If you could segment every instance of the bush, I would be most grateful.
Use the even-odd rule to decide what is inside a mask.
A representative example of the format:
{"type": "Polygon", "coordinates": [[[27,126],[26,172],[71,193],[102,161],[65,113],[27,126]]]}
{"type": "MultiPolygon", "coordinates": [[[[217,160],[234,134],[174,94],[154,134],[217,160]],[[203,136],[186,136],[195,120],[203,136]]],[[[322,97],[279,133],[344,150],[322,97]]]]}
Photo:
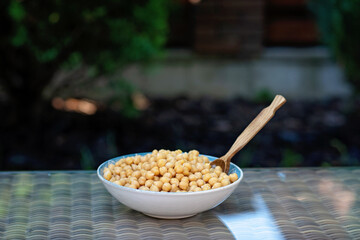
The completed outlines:
{"type": "Polygon", "coordinates": [[[65,68],[69,70],[86,65],[92,78],[105,74],[110,74],[132,62],[147,61],[159,55],[166,40],[167,26],[167,5],[165,0],[121,1],[114,0],[102,1],[85,0],[69,1],[52,0],[44,1],[35,0],[29,1],[5,0],[0,2],[0,20],[2,24],[0,40],[0,88],[6,95],[6,103],[11,111],[8,115],[11,121],[31,118],[40,115],[43,107],[49,99],[43,99],[44,91],[58,71],[65,68]]]}
{"type": "Polygon", "coordinates": [[[344,68],[349,81],[354,86],[356,94],[360,93],[360,13],[360,0],[309,0],[309,7],[314,13],[318,22],[318,26],[324,42],[331,50],[335,57],[344,68]]]}

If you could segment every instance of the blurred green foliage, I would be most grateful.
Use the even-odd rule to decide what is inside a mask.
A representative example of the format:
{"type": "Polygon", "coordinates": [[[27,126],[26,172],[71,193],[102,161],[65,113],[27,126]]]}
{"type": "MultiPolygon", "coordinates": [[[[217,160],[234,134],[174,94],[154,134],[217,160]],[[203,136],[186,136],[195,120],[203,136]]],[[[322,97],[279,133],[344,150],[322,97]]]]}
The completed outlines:
{"type": "Polygon", "coordinates": [[[10,104],[16,108],[21,106],[22,109],[32,109],[32,113],[35,114],[33,106],[38,106],[42,104],[42,92],[59,69],[65,68],[69,70],[81,65],[89,66],[91,78],[101,75],[111,74],[129,64],[136,62],[148,62],[161,54],[167,35],[168,0],[160,0],[118,1],[119,0],[99,1],[86,0],[70,1],[53,0],[43,1],[35,0],[31,1],[11,0],[5,0],[0,2],[0,19],[2,26],[0,40],[0,88],[6,93],[10,104]]]}
{"type": "Polygon", "coordinates": [[[299,153],[296,152],[291,149],[284,149],[284,150],[282,153],[282,161],[281,159],[280,166],[283,167],[295,167],[300,166],[303,162],[303,156],[299,153]]]}
{"type": "Polygon", "coordinates": [[[355,91],[358,95],[360,92],[360,15],[360,0],[309,0],[309,6],[317,20],[319,30],[322,36],[323,41],[331,50],[335,57],[344,68],[349,81],[355,87],[355,91]]]}

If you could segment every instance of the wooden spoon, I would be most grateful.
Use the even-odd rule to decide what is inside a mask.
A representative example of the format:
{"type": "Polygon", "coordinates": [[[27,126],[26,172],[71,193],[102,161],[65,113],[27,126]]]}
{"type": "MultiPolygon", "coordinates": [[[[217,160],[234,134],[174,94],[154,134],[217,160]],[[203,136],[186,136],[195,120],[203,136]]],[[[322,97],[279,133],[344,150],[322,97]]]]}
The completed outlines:
{"type": "Polygon", "coordinates": [[[211,166],[220,166],[226,174],[228,173],[230,166],[230,162],[233,156],[239,151],[259,132],[269,121],[275,114],[275,112],[287,101],[284,97],[280,95],[276,95],[274,99],[270,105],[262,110],[256,117],[245,129],[239,136],[231,147],[225,155],[211,162],[211,166]]]}

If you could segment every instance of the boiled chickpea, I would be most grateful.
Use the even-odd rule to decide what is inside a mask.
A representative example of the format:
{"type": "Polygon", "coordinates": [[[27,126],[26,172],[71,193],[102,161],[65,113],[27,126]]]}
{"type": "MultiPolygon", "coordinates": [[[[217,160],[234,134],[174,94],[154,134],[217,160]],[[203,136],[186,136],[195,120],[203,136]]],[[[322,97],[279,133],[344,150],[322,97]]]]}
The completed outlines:
{"type": "Polygon", "coordinates": [[[163,167],[159,167],[161,168],[159,169],[160,175],[165,175],[163,174],[167,173],[168,170],[167,169],[165,166],[161,166],[163,167]]]}
{"type": "Polygon", "coordinates": [[[157,186],[160,190],[161,189],[163,184],[163,182],[161,181],[154,181],[153,185],[157,186]]]}
{"type": "Polygon", "coordinates": [[[226,186],[230,184],[230,180],[228,179],[223,179],[222,181],[221,179],[221,184],[222,186],[226,186]]]}
{"type": "Polygon", "coordinates": [[[203,180],[206,182],[208,182],[211,177],[210,173],[206,173],[208,174],[203,175],[203,180]]]}
{"type": "Polygon", "coordinates": [[[145,184],[144,185],[149,188],[152,186],[154,181],[152,180],[146,180],[145,184]]]}
{"type": "Polygon", "coordinates": [[[142,186],[138,189],[148,191],[151,189],[145,186],[142,186]]]}
{"type": "Polygon", "coordinates": [[[212,189],[211,188],[210,184],[205,184],[201,187],[203,191],[208,190],[212,189]]]}
{"type": "Polygon", "coordinates": [[[204,180],[200,179],[197,180],[197,185],[200,187],[204,185],[205,184],[204,180]]]}
{"type": "Polygon", "coordinates": [[[203,191],[217,188],[228,185],[236,181],[238,177],[236,173],[228,175],[222,171],[221,167],[217,166],[212,167],[208,158],[204,156],[200,156],[198,150],[192,150],[188,153],[184,153],[180,150],[172,151],[162,149],[158,150],[155,149],[149,154],[143,156],[137,155],[132,157],[128,157],[120,159],[114,164],[109,164],[104,170],[103,177],[109,181],[119,185],[136,189],[166,192],[189,192],[203,191]]]}
{"type": "Polygon", "coordinates": [[[182,181],[179,183],[179,188],[183,190],[186,190],[188,187],[188,182],[182,181]]]}
{"type": "Polygon", "coordinates": [[[150,192],[151,191],[159,192],[160,191],[158,187],[156,185],[152,185],[150,188],[150,192]]]}
{"type": "Polygon", "coordinates": [[[162,177],[161,176],[160,181],[164,183],[169,183],[170,182],[170,178],[166,177],[162,177]]]}
{"type": "Polygon", "coordinates": [[[146,179],[146,177],[142,176],[138,178],[138,181],[141,186],[145,185],[146,179]]]}
{"type": "Polygon", "coordinates": [[[235,182],[238,178],[238,177],[236,173],[233,173],[229,175],[230,180],[231,182],[235,182]]]}
{"type": "Polygon", "coordinates": [[[104,177],[106,180],[110,180],[112,176],[112,174],[110,170],[108,169],[107,168],[104,172],[104,177]]]}
{"type": "Polygon", "coordinates": [[[159,168],[162,167],[164,167],[166,164],[166,160],[164,159],[159,159],[157,163],[159,168]]]}
{"type": "Polygon", "coordinates": [[[154,173],[150,171],[148,171],[145,176],[146,178],[146,179],[150,180],[154,178],[154,173]]]}
{"type": "Polygon", "coordinates": [[[212,189],[218,188],[222,187],[222,184],[218,182],[214,183],[214,185],[212,187],[212,189]]]}
{"type": "Polygon", "coordinates": [[[162,185],[162,190],[167,192],[171,190],[172,187],[170,183],[166,182],[162,185]]]}
{"type": "Polygon", "coordinates": [[[211,186],[212,186],[216,183],[218,182],[218,178],[214,177],[213,177],[208,180],[210,181],[208,181],[211,186]]]}
{"type": "Polygon", "coordinates": [[[180,181],[176,178],[172,178],[171,177],[170,182],[172,185],[176,184],[174,185],[178,186],[180,181]]]}

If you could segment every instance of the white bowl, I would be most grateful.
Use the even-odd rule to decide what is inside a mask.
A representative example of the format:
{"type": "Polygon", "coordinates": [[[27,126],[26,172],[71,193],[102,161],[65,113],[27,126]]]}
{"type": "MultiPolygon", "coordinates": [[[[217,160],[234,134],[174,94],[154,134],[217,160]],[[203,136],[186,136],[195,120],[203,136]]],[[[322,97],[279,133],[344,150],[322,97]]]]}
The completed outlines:
{"type": "MultiPolygon", "coordinates": [[[[110,163],[115,164],[120,159],[126,157],[138,155],[145,155],[149,153],[139,153],[137,154],[131,154],[118,157],[109,160],[103,163],[98,167],[97,172],[98,176],[110,194],[123,204],[146,215],[158,218],[171,219],[176,219],[189,217],[201,212],[214,208],[228,198],[238,185],[243,177],[243,172],[239,167],[232,163],[231,164],[229,174],[235,172],[238,176],[238,180],[231,184],[220,188],[210,190],[195,192],[157,192],[134,189],[118,185],[107,180],[103,176],[103,171],[110,163]]],[[[205,155],[203,155],[208,157],[210,161],[215,160],[216,157],[205,155]]]]}

